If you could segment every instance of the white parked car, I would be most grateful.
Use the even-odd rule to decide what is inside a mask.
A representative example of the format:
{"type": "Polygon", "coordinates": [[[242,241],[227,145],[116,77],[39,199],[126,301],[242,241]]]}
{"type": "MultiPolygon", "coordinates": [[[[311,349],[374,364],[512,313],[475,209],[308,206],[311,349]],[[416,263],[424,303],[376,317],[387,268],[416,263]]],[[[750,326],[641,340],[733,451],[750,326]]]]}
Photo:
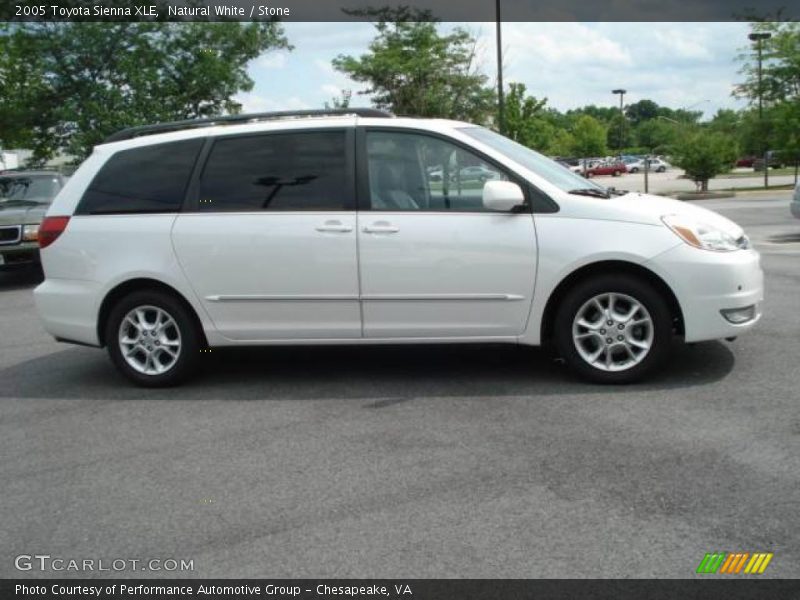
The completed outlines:
{"type": "MultiPolygon", "coordinates": [[[[662,173],[671,168],[670,164],[663,160],[658,158],[651,158],[648,160],[649,164],[649,171],[653,172],[662,173]]],[[[628,172],[633,173],[644,172],[646,164],[644,159],[640,159],[638,160],[629,161],[625,163],[628,172]]]]}
{"type": "Polygon", "coordinates": [[[54,201],[39,231],[45,279],[34,294],[46,330],[59,340],[107,348],[115,365],[135,383],[151,386],[174,384],[190,375],[207,347],[252,345],[506,342],[534,346],[551,342],[574,371],[594,381],[620,383],[640,379],[665,361],[675,334],[690,342],[736,337],[751,328],[760,317],[763,288],[759,257],[738,225],[707,209],[665,198],[608,191],[535,152],[489,130],[461,122],[392,117],[378,111],[351,109],[348,113],[245,116],[147,127],[120,132],[95,149],[54,201]],[[480,185],[462,186],[429,180],[430,167],[445,164],[452,171],[477,164],[493,175],[480,185]]]}

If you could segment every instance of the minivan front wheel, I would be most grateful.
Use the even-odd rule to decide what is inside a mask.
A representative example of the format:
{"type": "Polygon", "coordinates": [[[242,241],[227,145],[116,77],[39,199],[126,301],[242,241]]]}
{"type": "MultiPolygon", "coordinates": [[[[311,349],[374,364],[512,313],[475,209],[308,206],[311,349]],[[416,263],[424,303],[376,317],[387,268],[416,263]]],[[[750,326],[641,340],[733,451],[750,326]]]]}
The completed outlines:
{"type": "Polygon", "coordinates": [[[672,321],[669,307],[654,288],[644,281],[627,275],[596,277],[580,283],[567,293],[556,316],[555,341],[560,354],[577,373],[585,378],[602,383],[628,383],[638,380],[662,364],[669,351],[672,335],[672,321]]]}
{"type": "Polygon", "coordinates": [[[131,380],[142,386],[155,387],[174,385],[184,380],[191,372],[196,363],[200,348],[200,338],[194,321],[180,301],[166,293],[154,290],[134,292],[123,299],[111,310],[107,324],[105,338],[110,356],[117,368],[131,380]]]}

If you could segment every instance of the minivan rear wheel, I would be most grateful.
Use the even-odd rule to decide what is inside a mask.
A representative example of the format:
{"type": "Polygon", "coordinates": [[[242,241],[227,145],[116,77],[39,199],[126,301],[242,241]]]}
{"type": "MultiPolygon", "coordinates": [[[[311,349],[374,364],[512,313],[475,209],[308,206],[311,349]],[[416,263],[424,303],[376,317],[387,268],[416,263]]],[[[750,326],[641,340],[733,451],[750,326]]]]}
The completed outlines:
{"type": "Polygon", "coordinates": [[[105,339],[110,356],[115,365],[124,375],[137,384],[148,387],[158,387],[175,385],[186,379],[192,372],[198,359],[201,342],[199,333],[193,319],[182,303],[172,295],[156,290],[151,291],[144,290],[134,292],[120,300],[110,312],[105,331],[105,339]]]}
{"type": "Polygon", "coordinates": [[[557,313],[554,330],[556,347],[568,365],[582,377],[600,383],[629,383],[639,380],[663,364],[669,352],[672,339],[672,320],[669,307],[654,288],[644,280],[626,275],[611,276],[603,275],[580,282],[566,294],[557,313]]]}

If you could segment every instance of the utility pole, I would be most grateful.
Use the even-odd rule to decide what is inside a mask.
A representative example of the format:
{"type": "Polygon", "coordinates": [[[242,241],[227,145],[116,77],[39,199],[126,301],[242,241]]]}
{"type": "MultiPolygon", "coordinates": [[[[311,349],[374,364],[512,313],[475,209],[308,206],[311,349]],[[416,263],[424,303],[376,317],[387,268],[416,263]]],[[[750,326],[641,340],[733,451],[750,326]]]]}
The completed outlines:
{"type": "Polygon", "coordinates": [[[620,122],[618,142],[618,148],[620,155],[623,146],[624,124],[624,95],[628,92],[624,89],[616,89],[611,92],[620,96],[620,122]]]}
{"type": "Polygon", "coordinates": [[[769,174],[769,167],[768,146],[764,129],[763,114],[763,98],[762,75],[762,42],[771,37],[771,33],[767,32],[753,32],[748,35],[749,40],[756,42],[757,46],[758,64],[757,71],[758,91],[758,107],[760,128],[763,147],[764,169],[764,187],[768,189],[769,174]]]}
{"type": "Polygon", "coordinates": [[[495,0],[496,10],[496,18],[497,72],[498,100],[498,128],[500,133],[504,134],[505,127],[504,110],[503,68],[502,59],[501,7],[500,4],[501,0],[495,0]]]}

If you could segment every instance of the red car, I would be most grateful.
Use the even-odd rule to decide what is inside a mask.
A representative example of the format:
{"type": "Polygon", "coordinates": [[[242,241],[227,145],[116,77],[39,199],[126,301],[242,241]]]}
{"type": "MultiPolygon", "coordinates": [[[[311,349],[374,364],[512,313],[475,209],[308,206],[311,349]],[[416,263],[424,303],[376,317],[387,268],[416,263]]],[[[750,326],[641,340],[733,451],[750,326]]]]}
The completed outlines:
{"type": "Polygon", "coordinates": [[[606,175],[619,176],[627,172],[626,165],[618,161],[613,162],[608,162],[592,163],[586,167],[584,174],[588,178],[599,175],[606,175]]]}
{"type": "Polygon", "coordinates": [[[749,156],[747,157],[743,157],[738,159],[735,164],[736,167],[745,168],[752,168],[757,158],[753,156],[749,156]]]}

